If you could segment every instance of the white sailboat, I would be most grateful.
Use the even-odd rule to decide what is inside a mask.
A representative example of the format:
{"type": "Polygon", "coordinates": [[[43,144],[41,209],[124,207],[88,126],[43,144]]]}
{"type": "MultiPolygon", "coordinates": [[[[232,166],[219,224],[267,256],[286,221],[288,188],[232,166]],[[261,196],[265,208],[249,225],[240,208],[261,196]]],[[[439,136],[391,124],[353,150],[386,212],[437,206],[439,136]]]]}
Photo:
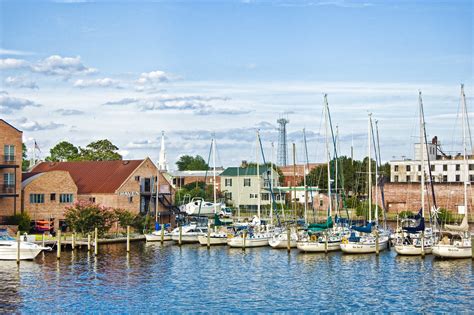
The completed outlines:
{"type": "Polygon", "coordinates": [[[171,233],[171,236],[172,240],[179,243],[181,239],[181,243],[197,243],[199,242],[198,237],[207,235],[207,227],[198,226],[197,224],[193,223],[191,224],[182,226],[180,232],[180,227],[175,228],[171,233]]]}
{"type": "Polygon", "coordinates": [[[19,260],[33,260],[41,251],[46,250],[51,250],[51,247],[43,247],[36,244],[20,240],[20,242],[12,237],[11,238],[5,230],[0,230],[0,260],[14,260],[18,259],[18,243],[19,245],[20,253],[19,260]]]}
{"type": "MultiPolygon", "coordinates": [[[[388,248],[389,236],[387,233],[381,232],[378,230],[372,231],[373,224],[372,221],[372,169],[371,164],[372,125],[372,118],[369,112],[368,127],[368,200],[369,208],[368,206],[369,223],[363,227],[351,227],[351,236],[348,238],[343,238],[340,247],[343,253],[352,254],[360,254],[375,253],[384,250],[388,248]]],[[[379,215],[376,210],[376,216],[379,215]]],[[[379,218],[376,217],[376,223],[379,218]]]]}
{"type": "Polygon", "coordinates": [[[432,252],[434,256],[445,258],[472,258],[471,236],[469,231],[468,216],[468,208],[467,186],[470,185],[469,176],[469,169],[467,153],[466,130],[469,126],[468,121],[468,116],[464,89],[464,85],[461,85],[462,113],[463,145],[463,157],[464,163],[463,167],[464,187],[464,216],[460,225],[445,225],[446,231],[443,232],[440,240],[437,244],[433,246],[432,252]]]}
{"type": "Polygon", "coordinates": [[[403,227],[403,221],[402,224],[402,230],[398,233],[395,246],[395,251],[400,255],[409,255],[413,256],[418,255],[430,254],[432,250],[434,236],[431,228],[426,229],[425,226],[425,141],[425,126],[423,106],[421,91],[419,92],[420,138],[420,144],[421,178],[420,184],[421,204],[420,216],[417,221],[419,222],[417,226],[411,227],[403,227]]]}

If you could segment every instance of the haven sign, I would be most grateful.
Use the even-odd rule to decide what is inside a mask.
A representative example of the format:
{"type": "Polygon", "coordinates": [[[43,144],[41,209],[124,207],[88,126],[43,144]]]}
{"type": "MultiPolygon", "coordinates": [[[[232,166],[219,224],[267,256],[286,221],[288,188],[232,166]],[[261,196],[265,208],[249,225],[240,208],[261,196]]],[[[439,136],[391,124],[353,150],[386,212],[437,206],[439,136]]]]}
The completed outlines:
{"type": "Polygon", "coordinates": [[[118,192],[118,195],[121,196],[128,196],[126,197],[138,196],[139,194],[139,192],[135,191],[127,192],[129,191],[126,191],[122,192],[118,192]]]}

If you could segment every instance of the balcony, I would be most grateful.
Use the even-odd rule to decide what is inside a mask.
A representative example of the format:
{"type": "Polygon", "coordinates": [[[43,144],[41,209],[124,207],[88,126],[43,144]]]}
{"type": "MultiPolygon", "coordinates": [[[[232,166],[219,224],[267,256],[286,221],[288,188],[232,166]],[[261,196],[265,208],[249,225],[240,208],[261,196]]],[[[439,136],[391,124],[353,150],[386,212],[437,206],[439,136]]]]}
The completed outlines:
{"type": "Polygon", "coordinates": [[[2,183],[1,185],[0,183],[0,196],[18,196],[17,192],[15,190],[15,185],[13,184],[6,184],[2,183]]]}

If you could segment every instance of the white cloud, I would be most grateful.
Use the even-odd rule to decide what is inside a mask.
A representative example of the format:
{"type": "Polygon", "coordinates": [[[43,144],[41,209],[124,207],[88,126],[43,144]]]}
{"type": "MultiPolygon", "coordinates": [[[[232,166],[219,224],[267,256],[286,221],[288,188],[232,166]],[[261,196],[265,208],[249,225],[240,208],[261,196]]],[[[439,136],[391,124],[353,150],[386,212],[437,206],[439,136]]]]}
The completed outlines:
{"type": "Polygon", "coordinates": [[[64,116],[71,116],[80,115],[84,114],[84,112],[79,110],[73,109],[59,109],[55,111],[57,113],[64,116]]]}
{"type": "Polygon", "coordinates": [[[24,68],[28,66],[28,62],[27,61],[22,59],[7,58],[5,59],[0,59],[0,70],[13,69],[17,69],[24,68]]]}
{"type": "Polygon", "coordinates": [[[100,79],[91,80],[79,79],[74,82],[74,87],[83,88],[91,87],[110,88],[116,88],[120,89],[124,88],[120,85],[120,81],[110,78],[98,78],[100,79]]]}
{"type": "Polygon", "coordinates": [[[142,73],[137,81],[138,84],[143,84],[161,82],[165,82],[169,81],[169,76],[163,71],[156,70],[158,71],[154,71],[146,73],[142,73]]]}
{"type": "Polygon", "coordinates": [[[12,77],[10,76],[5,79],[5,85],[12,87],[23,88],[33,89],[37,89],[39,88],[36,82],[30,80],[24,77],[12,77]]]}
{"type": "Polygon", "coordinates": [[[31,67],[32,71],[44,74],[46,75],[61,76],[68,78],[74,75],[87,75],[96,73],[97,69],[85,66],[82,62],[80,56],[72,57],[64,57],[57,55],[53,55],[40,61],[31,67]]]}
{"type": "Polygon", "coordinates": [[[0,55],[4,55],[19,56],[23,56],[32,55],[33,53],[25,51],[16,50],[6,49],[0,48],[0,55]]]}
{"type": "Polygon", "coordinates": [[[0,112],[5,113],[11,113],[14,111],[20,110],[26,107],[38,107],[42,105],[35,103],[35,102],[28,99],[10,96],[9,94],[5,92],[6,93],[0,93],[0,112]]]}
{"type": "Polygon", "coordinates": [[[20,118],[16,120],[16,124],[19,128],[20,130],[29,131],[35,131],[52,130],[57,129],[64,126],[63,124],[59,124],[54,122],[41,122],[28,120],[27,118],[23,117],[20,118]]]}

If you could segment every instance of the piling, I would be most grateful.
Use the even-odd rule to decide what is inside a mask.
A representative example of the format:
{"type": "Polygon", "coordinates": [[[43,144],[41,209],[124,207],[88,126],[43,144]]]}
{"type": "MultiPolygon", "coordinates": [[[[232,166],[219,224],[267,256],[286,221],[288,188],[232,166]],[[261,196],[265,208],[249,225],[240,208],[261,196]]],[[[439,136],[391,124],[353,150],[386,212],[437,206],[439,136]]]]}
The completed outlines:
{"type": "Polygon", "coordinates": [[[207,237],[207,247],[209,250],[210,246],[210,222],[208,221],[207,237]]]}
{"type": "Polygon", "coordinates": [[[375,240],[375,246],[376,254],[378,257],[379,253],[379,234],[376,230],[375,235],[376,239],[375,240]]]}
{"type": "Polygon", "coordinates": [[[17,264],[20,264],[20,248],[21,242],[20,235],[20,231],[18,231],[17,234],[17,264]]]}
{"type": "Polygon", "coordinates": [[[291,231],[289,226],[287,229],[287,250],[289,254],[291,250],[291,231]]]}
{"type": "Polygon", "coordinates": [[[182,244],[182,226],[179,226],[179,246],[183,245],[182,244]]]}
{"type": "Polygon", "coordinates": [[[90,233],[88,233],[87,238],[87,248],[90,253],[91,250],[91,237],[90,233]]]}
{"type": "Polygon", "coordinates": [[[161,242],[163,245],[164,239],[164,224],[161,224],[161,242]]]}
{"type": "Polygon", "coordinates": [[[474,235],[472,235],[471,238],[471,250],[472,258],[474,261],[474,235]]]}
{"type": "Polygon", "coordinates": [[[127,233],[126,248],[127,253],[131,252],[130,251],[130,226],[127,226],[127,233]]]}
{"type": "Polygon", "coordinates": [[[72,240],[71,245],[73,251],[75,248],[75,232],[73,232],[72,235],[72,240]]]}
{"type": "Polygon", "coordinates": [[[61,230],[59,229],[57,233],[57,259],[59,260],[61,256],[61,230]]]}
{"type": "Polygon", "coordinates": [[[95,255],[98,255],[98,228],[95,228],[94,234],[95,240],[95,246],[94,251],[95,255]]]}
{"type": "Polygon", "coordinates": [[[425,256],[424,241],[424,231],[422,231],[421,234],[421,257],[424,258],[425,256]]]}
{"type": "Polygon", "coordinates": [[[325,254],[329,253],[328,252],[328,235],[327,231],[323,234],[325,234],[325,254]]]}
{"type": "Polygon", "coordinates": [[[245,230],[243,233],[243,251],[245,251],[246,245],[246,239],[247,233],[245,230]]]}
{"type": "Polygon", "coordinates": [[[43,231],[42,238],[42,246],[44,249],[45,245],[45,236],[43,231]]]}

